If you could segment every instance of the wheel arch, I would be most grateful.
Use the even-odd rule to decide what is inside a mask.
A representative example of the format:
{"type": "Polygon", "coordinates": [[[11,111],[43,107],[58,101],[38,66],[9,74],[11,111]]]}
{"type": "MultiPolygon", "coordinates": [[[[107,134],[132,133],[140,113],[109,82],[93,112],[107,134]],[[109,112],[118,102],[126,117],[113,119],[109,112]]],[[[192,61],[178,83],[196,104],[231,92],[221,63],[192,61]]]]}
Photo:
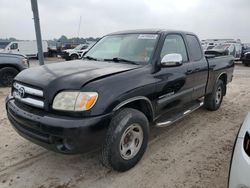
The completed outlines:
{"type": "Polygon", "coordinates": [[[226,94],[226,90],[227,86],[226,88],[227,82],[227,73],[226,72],[222,72],[217,78],[217,81],[220,80],[222,81],[224,86],[223,93],[224,97],[226,94]]]}
{"type": "Polygon", "coordinates": [[[69,56],[71,57],[76,56],[79,58],[79,55],[78,54],[74,52],[75,53],[71,53],[69,56]]]}
{"type": "Polygon", "coordinates": [[[147,97],[142,96],[138,96],[126,100],[117,105],[113,110],[114,112],[122,108],[129,107],[127,108],[132,108],[136,109],[140,111],[147,117],[149,121],[153,121],[154,117],[154,110],[153,106],[151,102],[147,97]]]}
{"type": "Polygon", "coordinates": [[[11,64],[5,63],[7,64],[0,64],[0,70],[4,68],[7,68],[8,67],[16,69],[17,71],[21,71],[21,69],[17,66],[13,64],[11,64]]]}

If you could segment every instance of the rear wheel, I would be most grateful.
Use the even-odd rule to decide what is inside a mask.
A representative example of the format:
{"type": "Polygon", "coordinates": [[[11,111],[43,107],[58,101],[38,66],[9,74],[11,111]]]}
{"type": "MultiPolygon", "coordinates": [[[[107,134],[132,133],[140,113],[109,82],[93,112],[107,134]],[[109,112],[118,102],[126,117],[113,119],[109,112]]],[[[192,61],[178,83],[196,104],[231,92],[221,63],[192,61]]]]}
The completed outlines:
{"type": "Polygon", "coordinates": [[[102,153],[102,162],[106,167],[110,167],[118,171],[124,171],[128,170],[137,164],[142,157],[146,149],[148,141],[149,128],[149,124],[147,119],[145,115],[141,112],[137,110],[129,108],[124,108],[117,112],[111,121],[107,134],[105,142],[103,146],[102,153]]]}
{"type": "Polygon", "coordinates": [[[17,69],[10,67],[7,67],[0,69],[0,85],[5,86],[3,87],[10,86],[11,86],[11,85],[13,81],[13,80],[18,73],[19,73],[17,69]]]}
{"type": "Polygon", "coordinates": [[[225,87],[226,87],[223,82],[222,80],[218,80],[213,90],[213,92],[205,97],[204,106],[209,110],[214,111],[218,109],[219,109],[220,106],[222,102],[224,93],[225,93],[225,87]]]}

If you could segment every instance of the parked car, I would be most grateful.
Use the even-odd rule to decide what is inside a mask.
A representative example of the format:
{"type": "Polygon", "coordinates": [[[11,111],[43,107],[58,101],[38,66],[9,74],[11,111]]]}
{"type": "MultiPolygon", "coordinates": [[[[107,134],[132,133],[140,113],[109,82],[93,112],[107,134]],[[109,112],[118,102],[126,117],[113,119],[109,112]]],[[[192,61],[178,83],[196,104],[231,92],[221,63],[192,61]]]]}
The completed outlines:
{"type": "Polygon", "coordinates": [[[224,43],[227,44],[231,44],[235,46],[235,56],[234,54],[235,60],[240,60],[241,59],[242,49],[243,44],[242,44],[240,39],[235,39],[237,40],[228,40],[224,43]]]}
{"type": "Polygon", "coordinates": [[[231,44],[235,46],[235,56],[234,54],[235,60],[240,60],[241,59],[242,49],[242,44],[238,42],[234,42],[236,43],[229,43],[227,44],[231,44]]]}
{"type": "Polygon", "coordinates": [[[211,49],[205,51],[205,54],[209,55],[213,55],[220,56],[230,55],[235,57],[236,55],[236,51],[235,46],[234,44],[230,44],[227,43],[223,44],[215,46],[211,49]]]}
{"type": "Polygon", "coordinates": [[[203,51],[206,51],[212,49],[213,48],[218,44],[212,43],[201,43],[203,51]]]}
{"type": "Polygon", "coordinates": [[[250,52],[250,44],[246,43],[243,43],[242,46],[242,55],[243,55],[245,54],[243,53],[250,52]]]}
{"type": "Polygon", "coordinates": [[[82,60],[76,60],[69,63],[65,62],[51,64],[29,69],[22,72],[16,77],[10,94],[6,100],[7,114],[12,125],[19,134],[37,144],[57,152],[70,154],[85,152],[102,146],[102,161],[105,166],[110,167],[118,171],[125,171],[133,167],[142,157],[147,147],[149,135],[149,122],[158,127],[166,127],[204,105],[209,110],[217,110],[220,106],[227,89],[227,84],[233,79],[234,60],[232,56],[211,57],[207,59],[204,55],[198,38],[195,34],[188,32],[160,30],[135,30],[114,33],[103,37],[86,53],[82,60]]]}
{"type": "MultiPolygon", "coordinates": [[[[242,44],[242,49],[241,60],[244,65],[244,59],[246,59],[245,54],[248,55],[246,53],[250,52],[250,45],[246,43],[242,44]]],[[[250,60],[250,57],[248,57],[246,58],[250,60]]]]}
{"type": "Polygon", "coordinates": [[[229,181],[229,188],[249,188],[250,186],[250,181],[249,177],[250,171],[250,113],[248,113],[248,114],[240,129],[236,138],[232,156],[230,168],[229,181]]]}
{"type": "Polygon", "coordinates": [[[249,66],[250,64],[250,52],[246,52],[242,58],[241,57],[242,62],[245,66],[249,66]]]}
{"type": "Polygon", "coordinates": [[[86,44],[81,44],[77,46],[73,49],[67,49],[62,51],[62,56],[61,54],[62,58],[64,58],[66,60],[73,60],[80,59],[82,55],[83,54],[88,51],[88,50],[90,47],[90,45],[86,44]]]}
{"type": "Polygon", "coordinates": [[[4,53],[0,53],[0,85],[3,86],[11,86],[13,80],[16,75],[21,71],[29,67],[29,62],[27,57],[23,55],[19,54],[12,54],[4,53]]]}
{"type": "MultiPolygon", "coordinates": [[[[38,58],[38,54],[37,43],[36,41],[12,41],[14,42],[10,42],[5,48],[0,51],[6,53],[22,54],[26,55],[28,57],[38,58]]],[[[48,52],[48,45],[47,41],[42,41],[43,51],[44,54],[46,55],[48,52]]]]}

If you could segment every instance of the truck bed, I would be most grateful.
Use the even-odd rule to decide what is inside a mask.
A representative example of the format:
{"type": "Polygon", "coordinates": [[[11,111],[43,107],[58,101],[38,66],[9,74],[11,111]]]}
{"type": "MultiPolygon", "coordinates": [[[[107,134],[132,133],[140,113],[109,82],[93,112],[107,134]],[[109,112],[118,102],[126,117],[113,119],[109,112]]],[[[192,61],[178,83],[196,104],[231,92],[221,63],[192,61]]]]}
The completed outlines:
{"type": "Polygon", "coordinates": [[[209,68],[208,73],[208,82],[207,86],[206,93],[211,93],[215,82],[217,78],[218,78],[220,74],[227,73],[226,83],[227,83],[231,82],[233,77],[234,62],[234,58],[235,57],[226,55],[227,56],[218,56],[208,55],[210,56],[206,56],[209,68]]]}

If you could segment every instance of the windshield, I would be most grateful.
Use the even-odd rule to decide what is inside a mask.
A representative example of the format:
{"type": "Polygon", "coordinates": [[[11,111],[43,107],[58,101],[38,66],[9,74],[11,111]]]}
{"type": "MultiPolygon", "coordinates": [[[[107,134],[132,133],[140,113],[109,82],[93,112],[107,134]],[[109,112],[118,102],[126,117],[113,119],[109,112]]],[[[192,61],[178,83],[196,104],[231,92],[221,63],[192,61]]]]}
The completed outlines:
{"type": "Polygon", "coordinates": [[[81,44],[77,46],[73,49],[76,50],[81,50],[84,45],[82,44],[81,44]]]}
{"type": "Polygon", "coordinates": [[[141,63],[148,63],[149,60],[153,53],[156,43],[158,36],[157,34],[119,34],[117,35],[111,35],[103,37],[100,41],[87,52],[84,57],[91,57],[92,59],[101,60],[107,60],[118,59],[136,62],[141,63]]]}

